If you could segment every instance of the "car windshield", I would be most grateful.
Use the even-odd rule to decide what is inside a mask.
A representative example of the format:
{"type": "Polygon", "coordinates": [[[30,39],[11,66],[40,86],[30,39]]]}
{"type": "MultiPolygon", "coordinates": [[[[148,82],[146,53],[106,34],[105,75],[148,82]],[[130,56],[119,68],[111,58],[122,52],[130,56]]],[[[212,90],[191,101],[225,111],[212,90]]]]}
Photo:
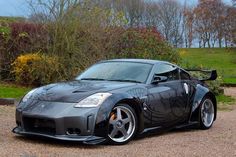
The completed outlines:
{"type": "Polygon", "coordinates": [[[85,80],[112,81],[128,82],[145,83],[151,70],[153,65],[151,64],[146,63],[130,62],[122,62],[115,61],[111,62],[105,62],[96,64],[91,67],[84,72],[79,76],[75,79],[78,80],[85,80]]]}

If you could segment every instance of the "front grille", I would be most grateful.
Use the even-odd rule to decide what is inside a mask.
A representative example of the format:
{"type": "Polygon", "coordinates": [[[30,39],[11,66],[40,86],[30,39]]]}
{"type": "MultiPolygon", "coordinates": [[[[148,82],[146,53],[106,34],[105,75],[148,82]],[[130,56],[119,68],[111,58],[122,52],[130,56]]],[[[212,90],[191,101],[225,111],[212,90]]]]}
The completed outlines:
{"type": "Polygon", "coordinates": [[[50,119],[39,118],[25,117],[23,118],[23,122],[25,130],[25,131],[32,132],[40,133],[45,134],[55,135],[56,133],[55,125],[55,121],[50,119]]]}

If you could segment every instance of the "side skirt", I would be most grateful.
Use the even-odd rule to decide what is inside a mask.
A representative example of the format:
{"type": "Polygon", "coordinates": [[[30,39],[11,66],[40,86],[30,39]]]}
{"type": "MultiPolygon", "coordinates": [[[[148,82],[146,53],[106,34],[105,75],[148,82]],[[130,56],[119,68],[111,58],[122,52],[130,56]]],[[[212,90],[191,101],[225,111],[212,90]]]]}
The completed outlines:
{"type": "Polygon", "coordinates": [[[147,128],[143,130],[140,134],[144,134],[145,133],[155,131],[160,130],[164,127],[159,126],[157,127],[147,128]]]}
{"type": "Polygon", "coordinates": [[[179,125],[173,128],[178,129],[189,127],[196,126],[200,125],[199,124],[199,122],[195,121],[196,122],[191,122],[179,125]]]}
{"type": "Polygon", "coordinates": [[[199,122],[195,121],[194,122],[190,122],[175,126],[166,128],[164,128],[161,126],[149,128],[144,129],[140,134],[141,135],[146,133],[150,133],[159,131],[161,132],[165,131],[169,131],[173,129],[178,129],[190,127],[195,127],[199,125],[199,122]]]}

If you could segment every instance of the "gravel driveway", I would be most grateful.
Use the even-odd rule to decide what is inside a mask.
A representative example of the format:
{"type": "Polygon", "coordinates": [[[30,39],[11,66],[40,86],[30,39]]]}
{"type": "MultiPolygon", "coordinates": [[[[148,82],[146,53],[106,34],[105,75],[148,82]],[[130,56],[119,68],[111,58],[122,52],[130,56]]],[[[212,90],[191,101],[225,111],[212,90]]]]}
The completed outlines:
{"type": "Polygon", "coordinates": [[[77,143],[65,142],[36,138],[28,138],[15,135],[10,132],[15,125],[14,118],[14,107],[6,106],[0,106],[0,156],[40,157],[54,157],[58,156],[73,157],[83,157],[92,156],[113,157],[117,156],[121,157],[125,156],[138,157],[143,156],[147,157],[162,156],[197,156],[201,157],[206,156],[223,156],[227,157],[236,156],[236,107],[231,111],[222,111],[218,112],[218,117],[212,128],[209,130],[179,130],[157,135],[154,135],[134,140],[128,144],[123,146],[111,146],[107,145],[93,146],[89,146],[77,143]]]}

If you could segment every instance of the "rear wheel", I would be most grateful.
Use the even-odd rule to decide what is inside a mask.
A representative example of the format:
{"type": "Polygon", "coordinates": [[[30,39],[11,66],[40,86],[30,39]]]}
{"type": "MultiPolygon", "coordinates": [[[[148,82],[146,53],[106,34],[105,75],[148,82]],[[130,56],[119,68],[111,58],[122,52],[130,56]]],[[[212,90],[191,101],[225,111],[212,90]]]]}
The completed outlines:
{"type": "Polygon", "coordinates": [[[215,110],[214,105],[211,99],[209,98],[205,98],[201,104],[200,107],[200,125],[201,129],[207,129],[211,128],[211,127],[213,124],[215,116],[215,110]]]}
{"type": "Polygon", "coordinates": [[[135,112],[133,108],[126,104],[120,104],[116,106],[115,106],[112,111],[109,118],[109,128],[108,136],[110,143],[115,144],[125,144],[129,142],[134,136],[136,132],[137,128],[137,117],[135,112]]]}

